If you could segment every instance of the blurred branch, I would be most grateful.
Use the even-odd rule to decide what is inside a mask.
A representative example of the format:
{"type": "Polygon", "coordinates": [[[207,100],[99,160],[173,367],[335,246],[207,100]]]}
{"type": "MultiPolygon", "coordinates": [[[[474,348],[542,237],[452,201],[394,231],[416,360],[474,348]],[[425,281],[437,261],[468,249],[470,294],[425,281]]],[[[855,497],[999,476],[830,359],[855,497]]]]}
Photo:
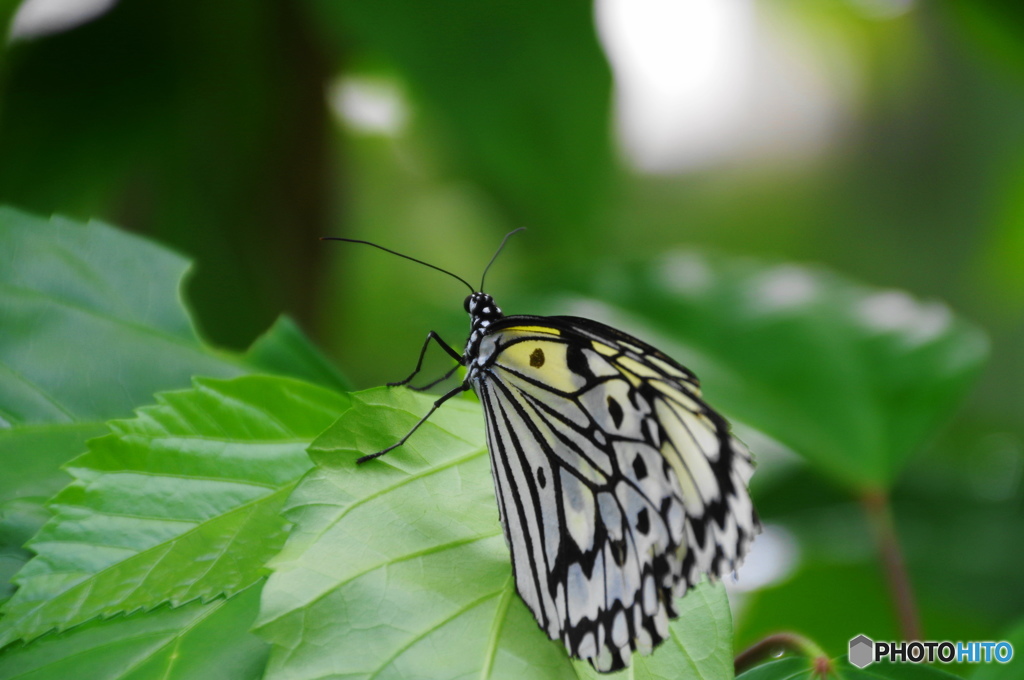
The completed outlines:
{"type": "Polygon", "coordinates": [[[770,635],[749,647],[734,658],[735,672],[737,676],[755,666],[768,660],[773,659],[788,652],[793,654],[807,657],[812,663],[812,677],[824,678],[831,674],[833,669],[831,661],[822,648],[810,639],[795,633],[786,632],[770,635]]]}
{"type": "Polygon", "coordinates": [[[903,640],[922,640],[920,619],[895,526],[888,492],[877,490],[873,490],[862,494],[861,501],[872,527],[900,631],[903,640]]]}

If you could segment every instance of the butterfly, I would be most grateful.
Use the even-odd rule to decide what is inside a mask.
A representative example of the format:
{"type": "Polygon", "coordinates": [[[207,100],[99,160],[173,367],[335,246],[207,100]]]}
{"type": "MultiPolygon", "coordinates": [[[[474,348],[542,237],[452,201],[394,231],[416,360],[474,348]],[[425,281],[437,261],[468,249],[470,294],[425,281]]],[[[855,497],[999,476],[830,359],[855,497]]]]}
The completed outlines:
{"type": "MultiPolygon", "coordinates": [[[[432,340],[457,362],[450,372],[419,390],[434,386],[464,366],[465,380],[438,399],[428,413],[396,444],[358,460],[365,463],[402,445],[446,400],[472,388],[483,406],[487,442],[500,519],[511,556],[517,591],[549,638],[563,642],[570,656],[586,660],[603,673],[628,666],[633,653],[648,654],[669,635],[669,620],[678,616],[674,601],[706,576],[715,579],[737,569],[761,525],[746,487],[754,469],[750,452],[731,432],[727,420],[703,400],[697,376],[660,351],[629,334],[593,320],[569,316],[505,315],[491,296],[446,270],[367,241],[324,237],[369,245],[451,275],[471,289],[464,303],[472,330],[461,355],[431,330],[411,376],[392,385],[408,385],[419,372],[432,340]]],[[[514,231],[507,234],[483,274],[489,269],[514,231]]]]}

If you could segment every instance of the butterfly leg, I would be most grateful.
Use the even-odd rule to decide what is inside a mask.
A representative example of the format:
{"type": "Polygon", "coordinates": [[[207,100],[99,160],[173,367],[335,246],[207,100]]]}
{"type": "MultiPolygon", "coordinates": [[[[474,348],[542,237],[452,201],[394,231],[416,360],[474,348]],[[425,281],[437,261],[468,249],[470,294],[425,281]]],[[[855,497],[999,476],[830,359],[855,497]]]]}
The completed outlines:
{"type": "Polygon", "coordinates": [[[451,390],[435,401],[428,413],[421,418],[398,442],[378,452],[364,456],[358,459],[356,463],[363,463],[381,456],[403,445],[420,426],[429,419],[432,414],[442,405],[451,398],[462,392],[469,390],[471,386],[468,381],[451,390]]]}
{"type": "Polygon", "coordinates": [[[426,352],[431,340],[433,340],[447,353],[459,363],[441,378],[429,384],[422,387],[410,387],[412,390],[421,391],[429,388],[446,379],[452,375],[458,367],[462,365],[463,357],[457,351],[452,348],[434,331],[430,331],[421,349],[415,369],[406,379],[396,382],[387,383],[388,386],[402,386],[406,385],[414,379],[421,369],[426,352]]]}
{"type": "Polygon", "coordinates": [[[455,365],[446,373],[437,379],[425,385],[416,387],[409,385],[408,388],[417,391],[425,391],[446,380],[452,376],[461,366],[461,363],[455,365]]]}

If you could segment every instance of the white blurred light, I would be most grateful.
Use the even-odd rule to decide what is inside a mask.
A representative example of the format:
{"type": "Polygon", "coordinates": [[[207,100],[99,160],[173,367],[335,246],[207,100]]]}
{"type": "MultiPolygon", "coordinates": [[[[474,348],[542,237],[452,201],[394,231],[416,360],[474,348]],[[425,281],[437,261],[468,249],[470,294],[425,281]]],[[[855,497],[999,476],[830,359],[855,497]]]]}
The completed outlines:
{"type": "Polygon", "coordinates": [[[728,579],[724,580],[727,590],[734,592],[740,592],[756,590],[781,581],[793,572],[799,560],[799,548],[797,540],[790,532],[780,525],[765,524],[761,534],[754,539],[749,552],[737,573],[737,578],[733,581],[728,579]]]}
{"type": "Polygon", "coordinates": [[[754,0],[597,0],[596,15],[598,29],[615,74],[618,133],[628,159],[641,171],[663,173],[693,168],[730,158],[757,155],[800,157],[817,153],[832,137],[841,119],[840,94],[828,67],[832,61],[821,44],[812,45],[809,36],[760,14],[754,0]]]}
{"type": "Polygon", "coordinates": [[[901,333],[908,344],[914,346],[926,343],[946,332],[952,324],[952,315],[948,307],[938,302],[921,303],[905,292],[893,290],[880,292],[866,298],[859,303],[856,311],[859,321],[873,331],[884,333],[891,332],[901,333]]]}
{"type": "Polygon", "coordinates": [[[697,297],[708,291],[714,282],[714,273],[710,266],[700,254],[691,252],[675,252],[662,257],[656,267],[657,277],[657,284],[664,287],[669,291],[685,297],[697,297]]]}
{"type": "Polygon", "coordinates": [[[37,37],[68,30],[98,17],[106,12],[116,4],[116,0],[24,0],[15,14],[10,27],[9,39],[37,37]]]}
{"type": "Polygon", "coordinates": [[[751,301],[754,311],[758,313],[772,313],[789,310],[812,302],[818,295],[820,284],[813,272],[799,265],[779,265],[754,278],[750,289],[751,301]]]}
{"type": "Polygon", "coordinates": [[[408,115],[408,110],[404,99],[396,86],[388,81],[347,77],[338,80],[329,88],[328,97],[332,110],[343,122],[355,131],[371,134],[396,135],[404,128],[408,115]]]}

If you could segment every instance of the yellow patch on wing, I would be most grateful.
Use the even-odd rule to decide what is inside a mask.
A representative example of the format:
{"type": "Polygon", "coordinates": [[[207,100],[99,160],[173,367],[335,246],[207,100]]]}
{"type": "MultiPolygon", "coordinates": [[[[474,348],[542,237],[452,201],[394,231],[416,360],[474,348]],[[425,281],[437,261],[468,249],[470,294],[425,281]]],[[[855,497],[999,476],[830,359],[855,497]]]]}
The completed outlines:
{"type": "Polygon", "coordinates": [[[512,338],[540,333],[541,334],[560,336],[561,332],[557,328],[546,326],[513,326],[501,330],[500,333],[505,336],[512,338]]]}
{"type": "Polygon", "coordinates": [[[638,376],[645,378],[659,378],[663,376],[654,368],[649,365],[625,356],[618,358],[616,361],[623,369],[638,376]]]}
{"type": "MultiPolygon", "coordinates": [[[[564,343],[548,340],[530,333],[523,335],[527,338],[506,346],[499,353],[495,362],[498,366],[541,381],[551,389],[562,392],[575,392],[583,388],[586,383],[585,377],[572,372],[568,367],[566,354],[568,346],[564,343]]],[[[504,335],[507,331],[502,331],[501,344],[505,345],[507,341],[504,335]]]]}

